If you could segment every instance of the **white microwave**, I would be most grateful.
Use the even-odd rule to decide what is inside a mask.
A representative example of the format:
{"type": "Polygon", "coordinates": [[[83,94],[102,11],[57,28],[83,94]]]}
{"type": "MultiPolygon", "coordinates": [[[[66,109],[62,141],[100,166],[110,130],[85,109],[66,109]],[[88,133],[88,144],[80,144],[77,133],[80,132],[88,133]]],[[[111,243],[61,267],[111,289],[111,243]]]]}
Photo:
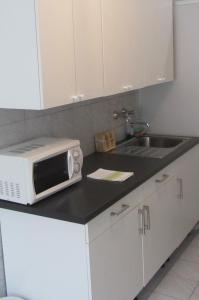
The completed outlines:
{"type": "Polygon", "coordinates": [[[61,139],[44,137],[42,138],[36,139],[0,150],[0,199],[27,205],[31,205],[40,200],[52,194],[65,188],[82,179],[81,171],[83,163],[83,157],[79,140],[61,139]]]}

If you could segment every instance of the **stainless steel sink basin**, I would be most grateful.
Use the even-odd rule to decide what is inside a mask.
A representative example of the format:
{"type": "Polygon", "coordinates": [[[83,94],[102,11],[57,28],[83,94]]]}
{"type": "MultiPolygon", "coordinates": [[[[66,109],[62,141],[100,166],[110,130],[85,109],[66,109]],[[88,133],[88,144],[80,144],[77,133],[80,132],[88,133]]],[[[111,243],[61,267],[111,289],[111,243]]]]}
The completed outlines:
{"type": "Polygon", "coordinates": [[[184,139],[177,138],[161,137],[143,136],[145,137],[141,137],[133,139],[131,143],[133,146],[146,147],[164,148],[168,148],[175,147],[184,141],[182,140],[184,139]]]}
{"type": "Polygon", "coordinates": [[[140,137],[136,138],[136,137],[121,144],[117,146],[118,147],[114,150],[110,152],[114,154],[126,155],[143,157],[162,158],[174,151],[174,150],[190,140],[190,138],[165,136],[155,135],[148,135],[146,136],[140,137]]]}

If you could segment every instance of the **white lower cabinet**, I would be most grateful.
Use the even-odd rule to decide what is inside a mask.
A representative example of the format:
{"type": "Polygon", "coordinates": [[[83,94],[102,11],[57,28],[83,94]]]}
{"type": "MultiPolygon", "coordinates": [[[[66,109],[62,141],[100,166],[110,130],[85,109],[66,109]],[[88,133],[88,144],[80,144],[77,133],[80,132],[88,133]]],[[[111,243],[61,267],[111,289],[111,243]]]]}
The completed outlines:
{"type": "Polygon", "coordinates": [[[199,145],[186,153],[160,172],[152,177],[135,190],[123,198],[85,225],[76,224],[4,209],[0,209],[0,216],[5,269],[7,281],[7,290],[9,295],[17,295],[30,300],[52,300],[56,299],[85,300],[133,300],[137,295],[169,257],[195,225],[199,218],[199,186],[198,182],[199,174],[199,145]]]}
{"type": "MultiPolygon", "coordinates": [[[[143,286],[142,252],[142,240],[139,233],[138,216],[139,209],[136,208],[120,219],[101,235],[92,242],[89,247],[90,256],[91,276],[92,296],[92,300],[132,300],[139,292],[143,286]]],[[[118,216],[113,216],[113,218],[118,218],[118,216]]]]}
{"type": "Polygon", "coordinates": [[[190,151],[185,154],[175,162],[177,163],[175,168],[177,173],[177,178],[180,192],[179,195],[179,207],[181,218],[180,217],[181,237],[181,241],[186,236],[198,221],[199,209],[199,146],[196,146],[190,151]]]}
{"type": "Polygon", "coordinates": [[[155,179],[163,182],[158,182],[159,187],[153,194],[144,200],[142,208],[144,224],[143,237],[143,251],[144,273],[144,285],[146,285],[149,281],[171,254],[178,246],[178,238],[177,233],[179,214],[176,183],[176,177],[171,177],[167,174],[163,174],[161,179],[155,179]]]}

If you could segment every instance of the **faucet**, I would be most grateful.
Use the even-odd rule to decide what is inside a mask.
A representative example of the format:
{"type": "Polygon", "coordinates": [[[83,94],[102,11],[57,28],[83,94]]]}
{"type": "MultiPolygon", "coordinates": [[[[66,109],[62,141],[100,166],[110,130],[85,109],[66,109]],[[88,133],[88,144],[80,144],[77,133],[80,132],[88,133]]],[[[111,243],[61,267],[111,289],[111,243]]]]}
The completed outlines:
{"type": "Polygon", "coordinates": [[[126,132],[128,136],[132,136],[136,134],[135,133],[134,127],[135,125],[139,125],[144,126],[144,128],[142,132],[142,133],[146,133],[148,128],[150,128],[150,124],[148,122],[144,121],[131,121],[131,118],[130,120],[128,116],[126,119],[126,132]]]}
{"type": "Polygon", "coordinates": [[[143,125],[148,128],[150,128],[150,124],[148,122],[144,121],[134,121],[129,123],[131,124],[129,125],[143,125]]]}
{"type": "Polygon", "coordinates": [[[133,117],[135,114],[135,110],[129,111],[123,108],[121,111],[122,112],[114,112],[113,114],[113,118],[116,119],[121,118],[125,118],[126,124],[126,132],[127,136],[133,136],[135,132],[134,131],[134,125],[141,125],[145,127],[145,130],[143,130],[144,134],[150,126],[150,124],[148,122],[144,121],[133,121],[133,117]]]}

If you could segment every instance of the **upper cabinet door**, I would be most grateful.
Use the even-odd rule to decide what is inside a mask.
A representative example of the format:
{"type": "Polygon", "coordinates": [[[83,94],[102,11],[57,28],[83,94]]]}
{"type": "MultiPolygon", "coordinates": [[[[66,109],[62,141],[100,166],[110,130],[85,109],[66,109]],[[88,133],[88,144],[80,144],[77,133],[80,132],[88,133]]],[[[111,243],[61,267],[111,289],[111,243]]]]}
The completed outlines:
{"type": "Polygon", "coordinates": [[[41,84],[41,90],[43,102],[41,106],[44,108],[59,106],[72,102],[72,97],[75,92],[75,73],[74,50],[73,25],[73,19],[72,15],[73,9],[73,4],[72,0],[36,0],[37,27],[38,39],[39,60],[41,84]]]}
{"type": "Polygon", "coordinates": [[[40,106],[40,95],[38,69],[37,50],[35,23],[34,0],[20,0],[16,1],[10,0],[1,0],[0,3],[0,108],[30,108],[35,109],[40,106]]]}
{"type": "Polygon", "coordinates": [[[104,75],[105,95],[117,93],[139,88],[143,86],[144,62],[142,54],[143,52],[143,43],[140,25],[141,9],[140,0],[102,0],[102,20],[103,42],[104,75]]]}
{"type": "Polygon", "coordinates": [[[76,94],[81,100],[99,97],[99,96],[103,96],[103,67],[102,44],[102,34],[101,11],[101,0],[73,0],[74,28],[75,52],[76,76],[76,94]]]}
{"type": "Polygon", "coordinates": [[[140,0],[143,7],[142,20],[144,27],[142,32],[144,44],[145,54],[143,59],[145,59],[145,86],[151,85],[164,82],[173,80],[173,0],[140,0]]]}

